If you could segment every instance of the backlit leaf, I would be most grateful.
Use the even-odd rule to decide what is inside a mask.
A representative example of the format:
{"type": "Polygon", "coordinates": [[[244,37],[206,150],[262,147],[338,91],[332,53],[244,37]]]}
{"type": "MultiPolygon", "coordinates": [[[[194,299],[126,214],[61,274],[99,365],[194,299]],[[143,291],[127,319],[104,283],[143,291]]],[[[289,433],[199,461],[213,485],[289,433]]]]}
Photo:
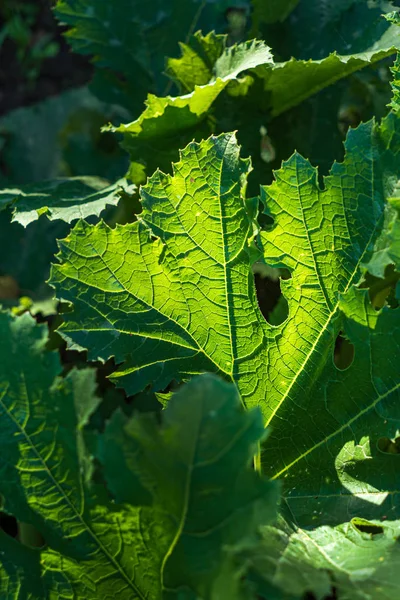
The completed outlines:
{"type": "MultiPolygon", "coordinates": [[[[182,592],[212,598],[214,586],[222,585],[220,567],[226,565],[226,583],[239,592],[238,572],[231,565],[228,547],[256,542],[255,534],[259,525],[274,518],[277,504],[277,487],[256,474],[250,464],[254,450],[264,432],[260,412],[244,413],[234,387],[209,376],[194,381],[171,401],[160,426],[152,415],[128,420],[117,441],[128,459],[125,483],[128,489],[140,477],[154,499],[152,506],[140,504],[141,497],[136,496],[136,505],[114,503],[105,498],[104,488],[90,483],[91,462],[85,447],[85,424],[98,403],[93,370],[72,371],[65,379],[58,376],[61,368],[57,354],[45,351],[46,327],[37,325],[29,315],[13,318],[3,312],[0,316],[0,431],[2,442],[0,461],[0,491],[4,500],[3,510],[15,516],[19,521],[33,525],[45,540],[45,547],[32,549],[21,546],[2,532],[0,536],[0,590],[9,597],[25,599],[124,598],[178,598],[182,592]],[[154,462],[154,457],[165,462],[161,471],[154,462]]],[[[107,453],[115,451],[108,444],[115,418],[104,433],[107,453]]]]}
{"type": "Polygon", "coordinates": [[[268,118],[279,115],[339,80],[394,53],[400,44],[400,29],[393,23],[372,46],[363,48],[360,52],[347,55],[332,54],[320,60],[299,60],[292,58],[286,62],[274,62],[270,49],[261,41],[246,42],[221,50],[226,41],[222,36],[202,36],[198,34],[192,38],[190,45],[182,45],[182,59],[170,61],[168,71],[187,93],[176,97],[157,97],[149,94],[146,103],[146,109],[138,119],[130,123],[105,129],[124,134],[123,147],[129,151],[132,160],[131,177],[137,183],[144,183],[146,167],[149,173],[158,166],[166,171],[169,162],[176,159],[177,149],[194,138],[200,139],[216,129],[215,123],[211,118],[213,105],[226,87],[230,95],[247,96],[254,94],[258,99],[257,111],[264,110],[268,118]],[[245,73],[251,74],[246,79],[238,81],[238,76],[245,73]],[[220,56],[215,60],[218,50],[220,56]]]}
{"type": "MultiPolygon", "coordinates": [[[[391,360],[398,345],[399,313],[386,307],[377,313],[369,303],[367,292],[355,290],[376,250],[376,244],[387,232],[386,209],[398,176],[399,128],[397,116],[392,113],[379,125],[370,122],[349,133],[346,145],[345,163],[334,165],[321,190],[316,170],[297,153],[275,174],[277,180],[263,191],[263,200],[274,221],[273,229],[259,234],[265,262],[275,268],[288,268],[292,278],[280,282],[290,310],[285,322],[275,327],[266,323],[257,306],[251,264],[258,255],[251,241],[258,226],[242,196],[249,164],[239,158],[234,135],[224,135],[186,147],[172,177],[157,172],[142,190],[143,211],[139,223],[112,230],[101,224],[95,227],[80,222],[60,245],[60,264],[53,268],[52,282],[61,298],[74,303],[74,312],[67,314],[60,331],[73,347],[88,347],[91,359],[115,357],[120,367],[111,377],[131,395],[150,383],[155,391],[164,389],[172,379],[182,380],[202,371],[214,371],[235,382],[246,407],[259,405],[272,431],[265,445],[265,469],[271,477],[285,477],[285,496],[293,514],[310,522],[310,498],[319,497],[314,504],[326,521],[337,522],[346,514],[368,513],[375,489],[396,490],[396,483],[379,484],[375,477],[393,468],[392,459],[373,451],[381,436],[392,438],[399,424],[397,415],[390,416],[400,384],[391,360]],[[341,330],[355,347],[354,363],[342,372],[333,363],[334,344],[341,330]],[[372,457],[369,480],[366,484],[362,456],[372,457]],[[334,492],[339,484],[349,491],[336,498],[334,492]],[[382,342],[391,331],[391,346],[382,342]],[[358,477],[347,475],[354,469],[358,477]],[[371,360],[371,353],[382,358],[371,360]]],[[[372,512],[377,518],[385,509],[382,496],[372,512]]]]}

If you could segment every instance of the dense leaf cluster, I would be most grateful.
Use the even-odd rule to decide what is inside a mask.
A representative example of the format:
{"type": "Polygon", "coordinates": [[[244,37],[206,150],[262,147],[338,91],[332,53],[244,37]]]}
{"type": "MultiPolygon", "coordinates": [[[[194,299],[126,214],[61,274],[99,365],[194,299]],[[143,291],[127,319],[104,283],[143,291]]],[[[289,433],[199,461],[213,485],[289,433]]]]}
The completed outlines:
{"type": "Polygon", "coordinates": [[[374,1],[295,1],[176,0],[148,3],[120,0],[59,0],[54,14],[69,27],[66,35],[73,49],[94,59],[95,75],[91,86],[4,117],[3,187],[0,191],[0,234],[4,248],[0,258],[0,490],[0,597],[18,600],[68,599],[299,600],[304,598],[388,600],[400,594],[400,366],[400,95],[400,18],[395,3],[374,1]],[[46,132],[48,161],[35,152],[35,131],[46,132]],[[106,145],[96,137],[101,126],[106,145]]]}

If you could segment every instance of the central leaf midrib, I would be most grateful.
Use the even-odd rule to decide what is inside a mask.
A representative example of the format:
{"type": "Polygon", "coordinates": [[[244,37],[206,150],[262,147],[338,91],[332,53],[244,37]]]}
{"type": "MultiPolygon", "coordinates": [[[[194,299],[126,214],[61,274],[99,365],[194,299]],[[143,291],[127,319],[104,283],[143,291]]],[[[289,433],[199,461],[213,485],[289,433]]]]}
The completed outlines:
{"type": "MultiPolygon", "coordinates": [[[[191,484],[194,466],[194,459],[197,448],[199,433],[201,426],[202,418],[200,418],[196,428],[196,435],[193,436],[193,443],[191,449],[190,459],[188,463],[184,491],[183,503],[182,508],[181,517],[174,537],[165,555],[161,565],[160,574],[160,580],[162,589],[166,589],[164,583],[164,574],[167,562],[176,547],[183,532],[186,519],[189,507],[189,501],[191,488],[191,484]]],[[[202,413],[202,401],[200,405],[201,415],[202,413]]]]}
{"type": "MultiPolygon", "coordinates": [[[[301,191],[301,184],[296,186],[298,191],[298,201],[301,211],[302,220],[307,242],[309,248],[313,263],[318,285],[323,295],[326,306],[329,312],[332,312],[332,304],[328,297],[328,293],[325,286],[323,282],[323,278],[319,271],[319,269],[311,237],[309,233],[309,230],[304,211],[302,194],[301,191]]],[[[295,162],[296,170],[296,178],[299,182],[298,163],[297,157],[295,162]]],[[[320,192],[317,187],[316,192],[318,196],[318,200],[320,200],[320,192]]]]}
{"type": "Polygon", "coordinates": [[[230,369],[230,376],[233,382],[234,359],[235,361],[233,346],[231,315],[231,305],[228,300],[228,290],[227,257],[227,250],[225,242],[225,229],[224,224],[222,203],[221,198],[222,176],[224,164],[224,159],[227,146],[226,144],[223,153],[219,175],[219,203],[220,209],[221,231],[221,238],[224,249],[224,279],[225,295],[227,311],[228,327],[231,354],[230,369]]]}

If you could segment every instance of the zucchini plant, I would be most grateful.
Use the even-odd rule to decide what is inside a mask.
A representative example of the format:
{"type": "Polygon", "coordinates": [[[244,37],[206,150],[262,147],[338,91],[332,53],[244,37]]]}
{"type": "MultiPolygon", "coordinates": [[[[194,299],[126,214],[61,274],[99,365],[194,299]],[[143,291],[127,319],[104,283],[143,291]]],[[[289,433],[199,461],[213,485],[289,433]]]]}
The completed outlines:
{"type": "Polygon", "coordinates": [[[4,310],[0,314],[0,489],[3,519],[14,519],[16,534],[0,528],[0,590],[3,598],[248,600],[355,599],[387,600],[400,592],[400,413],[400,226],[399,222],[400,140],[400,16],[393,3],[345,1],[330,9],[325,1],[231,2],[220,0],[156,3],[96,0],[59,0],[54,13],[71,28],[66,33],[74,50],[93,57],[96,69],[91,92],[126,116],[127,122],[104,123],[105,134],[117,136],[129,157],[129,166],[114,183],[88,173],[0,189],[0,230],[5,246],[17,237],[25,247],[24,269],[44,253],[27,294],[12,256],[3,260],[1,282],[15,285],[15,295],[3,293],[4,310]],[[166,59],[164,80],[159,65],[180,40],[181,56],[166,59]],[[273,307],[266,311],[258,287],[261,279],[273,307]],[[304,31],[312,19],[313,40],[304,31]],[[148,93],[144,111],[137,108],[148,93]]]}

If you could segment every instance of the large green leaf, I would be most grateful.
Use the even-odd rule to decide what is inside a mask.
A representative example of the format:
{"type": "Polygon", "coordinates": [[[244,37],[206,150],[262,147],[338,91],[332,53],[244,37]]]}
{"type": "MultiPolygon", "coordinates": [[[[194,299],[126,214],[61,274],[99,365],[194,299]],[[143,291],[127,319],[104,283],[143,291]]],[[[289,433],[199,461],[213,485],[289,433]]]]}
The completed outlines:
{"type": "Polygon", "coordinates": [[[263,351],[260,346],[266,325],[257,305],[250,267],[255,251],[251,244],[255,225],[244,200],[246,177],[250,167],[249,161],[239,159],[239,149],[233,134],[226,134],[198,144],[192,143],[182,153],[182,161],[175,165],[175,175],[171,177],[157,172],[142,190],[143,210],[138,223],[112,229],[101,223],[94,228],[83,221],[78,223],[68,238],[60,242],[60,264],[53,267],[51,281],[60,296],[74,304],[74,312],[68,315],[59,332],[76,347],[88,347],[90,359],[115,357],[118,364],[125,361],[113,378],[131,394],[141,390],[151,381],[154,389],[162,389],[174,378],[181,379],[206,370],[220,372],[230,379],[241,380],[241,393],[248,386],[248,405],[256,404],[266,382],[259,382],[259,391],[255,391],[253,355],[263,351]]]}
{"type": "MultiPolygon", "coordinates": [[[[132,161],[131,176],[135,182],[143,182],[145,169],[152,172],[157,166],[165,170],[170,162],[176,158],[178,147],[184,145],[192,138],[199,139],[206,134],[219,129],[220,125],[209,118],[214,103],[230,82],[229,93],[240,98],[249,96],[248,105],[241,106],[241,110],[263,110],[265,120],[284,112],[337,81],[394,53],[400,42],[400,29],[393,23],[372,46],[363,48],[361,52],[345,55],[333,53],[321,60],[292,60],[274,64],[270,50],[264,43],[256,40],[225,48],[226,39],[222,36],[195,34],[188,44],[182,44],[182,59],[169,61],[167,72],[180,83],[182,90],[190,92],[178,97],[158,97],[149,95],[145,112],[134,122],[107,129],[124,134],[123,147],[129,151],[132,161]],[[238,76],[246,71],[252,75],[239,83],[238,76]],[[256,97],[255,108],[250,105],[252,96],[256,97]]],[[[251,133],[254,138],[254,125],[251,133]]]]}
{"type": "Polygon", "coordinates": [[[249,164],[239,159],[234,136],[225,135],[186,147],[172,177],[157,172],[142,190],[143,212],[139,223],[111,230],[102,224],[95,227],[80,222],[60,246],[60,264],[53,268],[52,281],[60,297],[75,304],[60,330],[72,346],[89,348],[89,357],[124,361],[111,377],[132,394],[151,382],[154,389],[162,389],[173,379],[184,379],[203,370],[215,371],[236,382],[245,406],[260,405],[272,432],[266,443],[265,468],[271,477],[285,476],[286,500],[300,520],[310,520],[311,497],[325,520],[335,521],[369,507],[374,490],[393,490],[385,505],[375,504],[372,512],[380,515],[395,496],[396,485],[390,475],[395,459],[373,450],[381,437],[393,438],[399,425],[396,414],[388,418],[398,392],[399,380],[391,360],[398,347],[399,312],[385,308],[379,313],[370,306],[366,292],[356,292],[352,286],[362,281],[365,267],[374,254],[374,246],[386,230],[385,211],[400,169],[398,159],[400,146],[398,117],[391,113],[380,126],[370,122],[348,134],[345,162],[334,165],[321,190],[316,170],[297,153],[276,174],[276,182],[263,190],[263,198],[274,221],[273,231],[261,232],[264,260],[271,266],[290,270],[292,277],[280,283],[289,307],[289,318],[276,328],[266,323],[258,309],[250,267],[256,255],[250,241],[256,228],[249,206],[243,199],[243,187],[249,164]],[[341,372],[333,363],[334,343],[341,329],[356,347],[353,366],[341,372]],[[371,456],[369,485],[361,474],[364,468],[360,456],[371,456]],[[338,472],[344,491],[336,497],[338,472]],[[391,346],[382,342],[390,332],[391,346]],[[364,445],[370,434],[371,450],[364,445]],[[347,473],[356,470],[357,479],[347,473]],[[377,419],[376,411],[387,416],[377,419]]]}
{"type": "Polygon", "coordinates": [[[198,592],[199,597],[214,598],[213,591],[237,588],[241,568],[235,574],[229,553],[224,555],[224,546],[242,546],[246,539],[251,543],[251,535],[264,520],[270,521],[274,516],[277,499],[277,488],[259,478],[250,465],[257,441],[264,434],[261,414],[256,410],[245,416],[233,387],[207,374],[194,380],[176,394],[163,415],[163,423],[161,429],[153,416],[144,416],[138,421],[133,419],[129,422],[120,413],[116,413],[108,426],[101,444],[100,457],[105,466],[105,474],[118,502],[134,501],[144,493],[138,490],[137,476],[153,495],[153,507],[170,515],[177,528],[177,534],[163,563],[166,598],[173,597],[181,586],[198,592]]]}
{"type": "MultiPolygon", "coordinates": [[[[120,505],[106,501],[100,487],[90,486],[91,464],[85,448],[84,426],[99,401],[94,394],[94,372],[90,370],[72,371],[65,380],[58,377],[60,366],[57,354],[45,352],[46,327],[37,325],[28,314],[16,319],[0,312],[0,400],[2,452],[0,459],[0,489],[4,502],[3,509],[25,523],[33,524],[47,543],[43,548],[17,550],[17,544],[4,535],[0,536],[0,590],[22,599],[63,598],[147,598],[178,597],[181,590],[212,598],[212,590],[222,584],[239,587],[238,572],[229,567],[230,555],[225,547],[253,540],[258,525],[276,516],[277,486],[259,477],[249,464],[256,445],[264,431],[259,412],[243,413],[235,388],[211,377],[203,377],[180,392],[164,414],[162,426],[154,418],[146,416],[129,421],[120,430],[119,444],[128,461],[125,483],[131,490],[140,477],[154,497],[153,506],[120,505]],[[225,563],[227,572],[224,579],[219,570],[225,563]],[[163,462],[163,470],[158,468],[153,458],[163,462]]],[[[105,434],[105,445],[110,437],[109,428],[105,434]]],[[[106,445],[107,453],[114,450],[106,445]]]]}
{"type": "MultiPolygon", "coordinates": [[[[274,432],[265,449],[269,457],[282,445],[282,439],[290,439],[284,458],[273,461],[266,459],[266,471],[285,478],[287,503],[293,513],[301,522],[312,525],[317,517],[320,522],[340,522],[345,516],[361,515],[366,518],[399,517],[398,504],[399,491],[395,474],[399,458],[388,450],[398,433],[400,423],[397,409],[400,381],[393,357],[398,353],[400,343],[399,312],[385,308],[379,313],[372,308],[365,293],[350,290],[343,296],[339,293],[337,305],[332,306],[311,351],[306,351],[301,365],[298,369],[286,359],[292,381],[270,418],[274,424],[274,432]],[[344,371],[339,371],[332,363],[332,355],[323,351],[323,337],[341,329],[354,346],[355,356],[353,365],[344,371]],[[306,412],[296,399],[303,389],[307,390],[306,412]],[[344,323],[338,312],[347,317],[344,323]],[[300,391],[296,394],[295,386],[300,386],[300,391]],[[304,431],[309,432],[305,442],[304,431]],[[298,373],[293,379],[293,369],[298,373]]],[[[375,245],[371,260],[367,261],[368,253],[360,255],[361,261],[376,277],[383,277],[386,265],[392,264],[399,265],[399,222],[395,213],[388,204],[376,224],[383,222],[382,234],[370,246],[375,245]]],[[[375,154],[372,165],[379,185],[368,194],[375,199],[385,192],[385,185],[392,185],[379,170],[379,163],[375,154]]],[[[386,142],[395,146],[397,119],[392,115],[382,124],[381,133],[386,142]]],[[[314,255],[314,268],[317,275],[321,266],[318,249],[314,255]]],[[[325,288],[328,293],[327,301],[335,286],[333,282],[325,288]]],[[[310,300],[313,293],[306,300],[303,289],[303,307],[310,300]]],[[[313,247],[313,237],[309,235],[308,244],[313,247]]],[[[353,232],[355,244],[360,232],[353,232]]],[[[307,276],[307,281],[312,288],[312,277],[307,276]]],[[[390,156],[383,157],[389,167],[390,156]]],[[[351,220],[347,230],[351,235],[352,225],[351,220]]],[[[301,308],[302,300],[292,308],[301,308]]]]}
{"type": "Polygon", "coordinates": [[[329,177],[324,179],[325,191],[319,189],[316,172],[302,157],[294,156],[276,175],[276,182],[264,191],[264,198],[275,220],[274,231],[262,234],[266,261],[272,266],[285,266],[292,271],[292,279],[281,284],[289,305],[289,318],[283,326],[279,375],[269,391],[267,423],[273,423],[273,432],[266,444],[265,469],[271,474],[285,478],[286,499],[291,511],[302,522],[313,523],[313,509],[321,522],[340,522],[345,516],[361,515],[373,519],[386,513],[397,517],[398,486],[393,476],[397,458],[379,451],[381,440],[394,438],[400,425],[395,407],[399,392],[400,379],[393,362],[393,354],[398,353],[400,325],[399,312],[386,307],[379,313],[373,309],[365,292],[355,292],[351,286],[362,278],[363,265],[376,262],[380,241],[388,236],[392,222],[386,218],[390,208],[385,201],[391,196],[394,181],[398,180],[399,126],[398,117],[391,113],[379,127],[367,123],[348,135],[345,163],[334,165],[329,177]],[[341,329],[354,346],[354,364],[341,372],[333,363],[333,342],[341,329]],[[308,318],[312,313],[316,317],[312,325],[308,318]],[[386,336],[390,337],[391,345],[383,343],[386,336]],[[285,452],[280,449],[286,439],[285,452]]]}
{"type": "Polygon", "coordinates": [[[60,219],[68,223],[74,220],[91,216],[98,216],[109,205],[115,206],[118,202],[122,193],[134,193],[134,186],[130,186],[123,179],[109,186],[107,181],[93,177],[58,179],[37,184],[29,184],[19,189],[6,189],[0,190],[0,207],[11,205],[13,210],[12,221],[16,221],[25,227],[45,214],[50,220],[60,219]]]}

